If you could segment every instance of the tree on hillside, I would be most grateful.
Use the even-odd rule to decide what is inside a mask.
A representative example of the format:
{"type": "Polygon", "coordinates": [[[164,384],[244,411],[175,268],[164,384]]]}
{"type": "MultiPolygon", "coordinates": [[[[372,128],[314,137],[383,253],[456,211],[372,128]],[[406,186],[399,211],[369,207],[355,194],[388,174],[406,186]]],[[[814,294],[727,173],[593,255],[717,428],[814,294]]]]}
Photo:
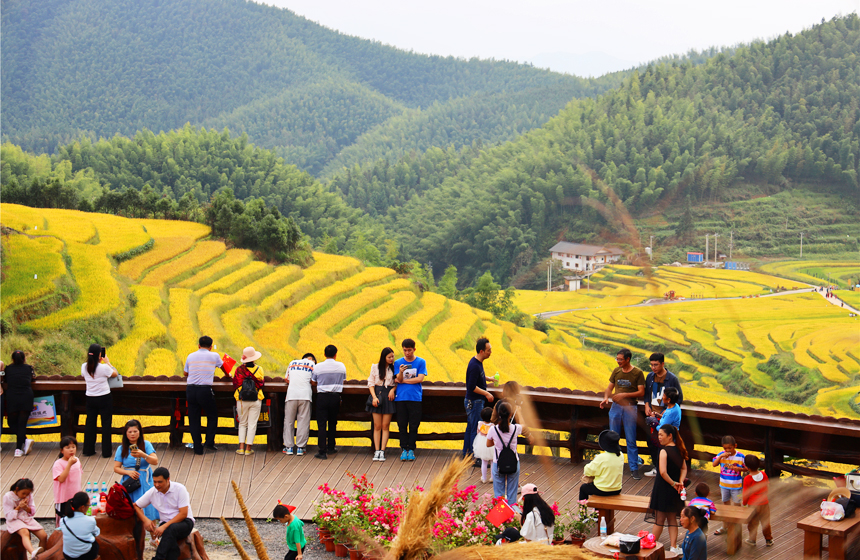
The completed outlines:
{"type": "Polygon", "coordinates": [[[695,234],[695,228],[692,213],[690,195],[688,194],[685,198],[684,209],[678,225],[675,230],[675,235],[680,241],[686,245],[692,242],[692,240],[695,234]]]}
{"type": "Polygon", "coordinates": [[[453,299],[457,297],[457,290],[456,286],[457,280],[457,268],[453,265],[449,265],[446,269],[438,284],[438,293],[446,297],[453,299]]]}
{"type": "Polygon", "coordinates": [[[500,318],[508,318],[516,309],[513,303],[514,290],[512,287],[505,290],[501,290],[501,285],[496,283],[491,272],[486,271],[478,280],[473,288],[468,288],[462,292],[463,296],[462,301],[474,307],[487,311],[500,318]]]}

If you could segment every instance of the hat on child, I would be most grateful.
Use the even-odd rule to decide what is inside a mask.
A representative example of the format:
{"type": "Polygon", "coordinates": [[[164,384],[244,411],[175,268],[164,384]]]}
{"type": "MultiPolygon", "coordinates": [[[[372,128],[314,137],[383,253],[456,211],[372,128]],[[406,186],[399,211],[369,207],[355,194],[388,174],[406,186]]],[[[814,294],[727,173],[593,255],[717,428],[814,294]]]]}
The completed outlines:
{"type": "Polygon", "coordinates": [[[535,484],[525,484],[521,489],[521,495],[524,496],[532,494],[539,494],[539,493],[535,484]]]}
{"type": "Polygon", "coordinates": [[[620,449],[619,442],[620,438],[619,434],[611,430],[603,430],[598,437],[598,442],[601,449],[611,453],[619,453],[620,449]]]}
{"type": "Polygon", "coordinates": [[[512,527],[508,527],[500,534],[496,536],[495,541],[502,539],[508,542],[515,542],[521,539],[521,534],[516,528],[512,527]]]}

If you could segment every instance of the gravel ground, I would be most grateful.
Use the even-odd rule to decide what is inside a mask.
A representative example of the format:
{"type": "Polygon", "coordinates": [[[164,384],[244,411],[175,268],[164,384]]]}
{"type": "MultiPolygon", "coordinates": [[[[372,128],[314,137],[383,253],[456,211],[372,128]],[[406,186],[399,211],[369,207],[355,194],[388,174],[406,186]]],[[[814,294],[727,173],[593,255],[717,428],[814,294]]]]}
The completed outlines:
{"type": "MultiPolygon", "coordinates": [[[[195,527],[203,537],[207,554],[211,560],[231,560],[240,557],[223,527],[220,519],[197,519],[195,527]]],[[[254,522],[272,560],[282,559],[286,554],[288,549],[285,541],[286,527],[276,521],[268,522],[264,519],[255,519],[254,522]]],[[[310,522],[306,522],[304,527],[307,543],[303,557],[309,560],[334,560],[334,554],[326,552],[324,546],[319,542],[317,526],[310,522]]],[[[248,554],[253,558],[257,558],[244,520],[231,518],[228,522],[248,554]]],[[[55,528],[53,520],[40,519],[40,523],[46,530],[49,536],[55,528]]],[[[143,560],[151,560],[155,551],[148,543],[147,534],[147,545],[143,560]]],[[[5,524],[0,525],[0,530],[5,530],[5,524]]]]}

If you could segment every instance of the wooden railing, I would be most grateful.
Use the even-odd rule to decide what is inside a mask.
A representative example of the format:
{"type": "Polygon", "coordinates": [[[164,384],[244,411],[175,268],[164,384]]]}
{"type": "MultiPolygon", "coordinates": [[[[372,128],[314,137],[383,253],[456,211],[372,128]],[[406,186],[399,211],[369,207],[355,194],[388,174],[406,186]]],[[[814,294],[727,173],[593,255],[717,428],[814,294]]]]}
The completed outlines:
{"type": "MultiPolygon", "coordinates": [[[[694,459],[711,459],[713,454],[694,449],[694,445],[720,447],[723,435],[734,435],[740,448],[762,454],[768,476],[778,476],[780,470],[806,476],[830,477],[842,474],[788,464],[785,457],[860,465],[860,421],[685,401],[682,407],[683,415],[681,433],[694,459]]],[[[599,407],[603,395],[566,389],[526,388],[521,394],[532,414],[527,420],[533,429],[561,432],[560,439],[538,438],[533,445],[569,450],[571,462],[581,462],[585,449],[598,449],[594,436],[608,427],[608,411],[599,407]]],[[[159,426],[146,426],[147,433],[169,433],[170,446],[181,446],[186,427],[185,381],[181,377],[126,377],[123,388],[113,389],[114,415],[168,417],[169,423],[159,426]]],[[[55,395],[60,421],[60,427],[31,429],[30,433],[82,434],[80,416],[85,413],[85,383],[79,376],[37,377],[33,384],[35,396],[55,395]]],[[[464,383],[424,383],[422,422],[465,424],[464,383]]],[[[263,393],[270,404],[270,427],[257,431],[266,434],[269,450],[282,448],[283,412],[287,385],[282,378],[267,378],[263,393]]],[[[351,381],[344,388],[339,420],[369,422],[371,418],[364,408],[369,394],[365,382],[351,381]]],[[[232,382],[218,379],[213,385],[220,417],[232,417],[234,403],[232,382]]],[[[462,430],[418,434],[418,441],[463,441],[462,430]]],[[[371,438],[371,430],[338,431],[337,436],[343,438],[371,438]]],[[[645,442],[644,413],[640,413],[639,441],[645,442]]],[[[217,434],[236,435],[236,429],[219,427],[217,434]]],[[[394,421],[390,439],[400,439],[394,421]]],[[[496,396],[501,396],[501,389],[491,389],[496,396]]],[[[121,428],[115,425],[113,433],[120,433],[121,428]]],[[[648,453],[643,446],[639,453],[648,453]]]]}

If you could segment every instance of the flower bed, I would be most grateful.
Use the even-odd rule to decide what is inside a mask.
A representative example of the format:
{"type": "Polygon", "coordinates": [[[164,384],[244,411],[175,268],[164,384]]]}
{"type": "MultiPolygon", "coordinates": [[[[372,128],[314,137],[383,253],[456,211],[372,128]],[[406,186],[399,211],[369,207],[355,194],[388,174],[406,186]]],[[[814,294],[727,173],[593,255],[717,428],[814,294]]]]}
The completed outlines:
{"type": "MultiPolygon", "coordinates": [[[[406,488],[402,486],[375,489],[365,475],[359,476],[347,472],[352,488],[351,493],[333,488],[326,483],[318,487],[325,496],[315,503],[315,520],[321,531],[329,533],[335,541],[363,550],[372,549],[376,545],[388,549],[396,538],[401,519],[411,498],[425,490],[421,487],[406,488]]],[[[497,535],[507,527],[520,528],[520,516],[516,515],[497,528],[487,519],[487,515],[502,498],[493,498],[492,494],[480,494],[474,485],[461,489],[455,485],[446,504],[439,512],[433,527],[428,553],[432,555],[460,547],[478,545],[492,545],[497,535]]],[[[552,506],[557,518],[555,532],[556,538],[563,539],[572,528],[573,521],[585,512],[578,511],[571,516],[554,502],[552,506]]]]}

